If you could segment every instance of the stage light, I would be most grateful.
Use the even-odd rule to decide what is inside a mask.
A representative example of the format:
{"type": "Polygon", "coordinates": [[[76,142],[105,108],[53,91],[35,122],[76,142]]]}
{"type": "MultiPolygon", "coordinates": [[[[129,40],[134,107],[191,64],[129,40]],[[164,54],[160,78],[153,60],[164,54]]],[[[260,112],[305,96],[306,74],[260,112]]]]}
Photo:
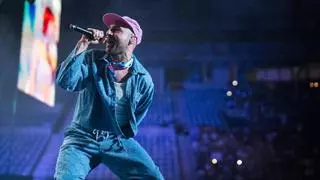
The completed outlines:
{"type": "Polygon", "coordinates": [[[232,96],[232,93],[229,89],[226,94],[228,96],[232,96]]]}
{"type": "Polygon", "coordinates": [[[319,83],[318,82],[314,82],[313,85],[316,89],[317,88],[319,87],[319,83]]]}
{"type": "Polygon", "coordinates": [[[234,80],[233,79],[232,84],[233,86],[237,86],[238,85],[238,81],[234,80]]]}
{"type": "Polygon", "coordinates": [[[212,164],[217,164],[218,163],[217,158],[216,160],[215,158],[211,160],[212,164]]]}
{"type": "Polygon", "coordinates": [[[313,88],[314,87],[314,83],[312,82],[310,82],[309,85],[310,88],[313,88]]]}
{"type": "Polygon", "coordinates": [[[238,166],[242,165],[242,160],[237,160],[237,164],[238,166]]]}

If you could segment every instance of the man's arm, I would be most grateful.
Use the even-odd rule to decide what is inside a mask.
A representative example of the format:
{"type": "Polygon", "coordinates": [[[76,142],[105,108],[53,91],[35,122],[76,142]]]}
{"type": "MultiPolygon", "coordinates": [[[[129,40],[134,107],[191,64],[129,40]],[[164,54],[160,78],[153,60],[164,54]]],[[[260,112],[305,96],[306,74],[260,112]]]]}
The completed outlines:
{"type": "Polygon", "coordinates": [[[149,84],[142,96],[140,100],[137,105],[137,107],[135,113],[137,124],[138,125],[139,125],[146,115],[153,101],[154,93],[154,84],[152,83],[150,84],[149,84]]]}
{"type": "Polygon", "coordinates": [[[75,48],[69,55],[58,67],[56,77],[56,83],[62,88],[69,91],[79,91],[85,88],[85,87],[88,82],[89,77],[88,68],[88,61],[91,56],[89,56],[89,51],[87,51],[88,44],[84,42],[79,41],[76,46],[75,48]]]}
{"type": "Polygon", "coordinates": [[[69,55],[66,60],[61,63],[58,67],[56,77],[56,83],[62,88],[69,91],[79,91],[85,88],[90,78],[89,69],[88,67],[92,56],[91,55],[92,51],[87,51],[89,44],[97,44],[99,43],[98,39],[105,37],[103,31],[98,30],[89,28],[93,33],[94,39],[90,39],[84,35],[80,39],[75,48],[69,55]]]}

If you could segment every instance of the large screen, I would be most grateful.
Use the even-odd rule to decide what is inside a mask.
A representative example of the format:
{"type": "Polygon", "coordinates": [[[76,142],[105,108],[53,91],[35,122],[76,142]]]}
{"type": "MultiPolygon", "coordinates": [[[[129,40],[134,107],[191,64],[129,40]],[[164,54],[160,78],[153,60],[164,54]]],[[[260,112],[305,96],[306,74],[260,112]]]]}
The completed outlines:
{"type": "Polygon", "coordinates": [[[20,54],[20,60],[18,76],[18,89],[27,94],[50,106],[54,106],[55,98],[55,76],[57,64],[57,45],[59,37],[61,6],[61,0],[26,0],[24,3],[24,10],[22,28],[22,34],[20,54]]]}

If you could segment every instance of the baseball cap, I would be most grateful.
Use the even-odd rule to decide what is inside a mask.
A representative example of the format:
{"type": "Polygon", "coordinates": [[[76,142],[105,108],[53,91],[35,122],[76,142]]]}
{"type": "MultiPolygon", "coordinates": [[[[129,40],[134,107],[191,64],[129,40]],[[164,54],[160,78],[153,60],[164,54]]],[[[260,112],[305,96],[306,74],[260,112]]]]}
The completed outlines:
{"type": "Polygon", "coordinates": [[[108,27],[112,24],[122,25],[129,28],[135,35],[137,39],[137,45],[141,43],[143,31],[142,30],[140,27],[140,26],[137,21],[127,16],[121,16],[117,14],[113,13],[107,13],[103,15],[103,20],[104,24],[108,27]]]}

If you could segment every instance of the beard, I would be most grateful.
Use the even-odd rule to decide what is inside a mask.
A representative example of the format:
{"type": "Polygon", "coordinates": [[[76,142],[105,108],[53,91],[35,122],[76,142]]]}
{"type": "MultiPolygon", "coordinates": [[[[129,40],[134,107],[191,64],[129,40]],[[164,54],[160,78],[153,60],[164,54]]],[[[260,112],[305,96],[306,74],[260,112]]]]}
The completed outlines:
{"type": "Polygon", "coordinates": [[[121,55],[125,53],[128,47],[127,45],[115,42],[116,43],[107,43],[106,48],[106,52],[113,56],[121,55]]]}

